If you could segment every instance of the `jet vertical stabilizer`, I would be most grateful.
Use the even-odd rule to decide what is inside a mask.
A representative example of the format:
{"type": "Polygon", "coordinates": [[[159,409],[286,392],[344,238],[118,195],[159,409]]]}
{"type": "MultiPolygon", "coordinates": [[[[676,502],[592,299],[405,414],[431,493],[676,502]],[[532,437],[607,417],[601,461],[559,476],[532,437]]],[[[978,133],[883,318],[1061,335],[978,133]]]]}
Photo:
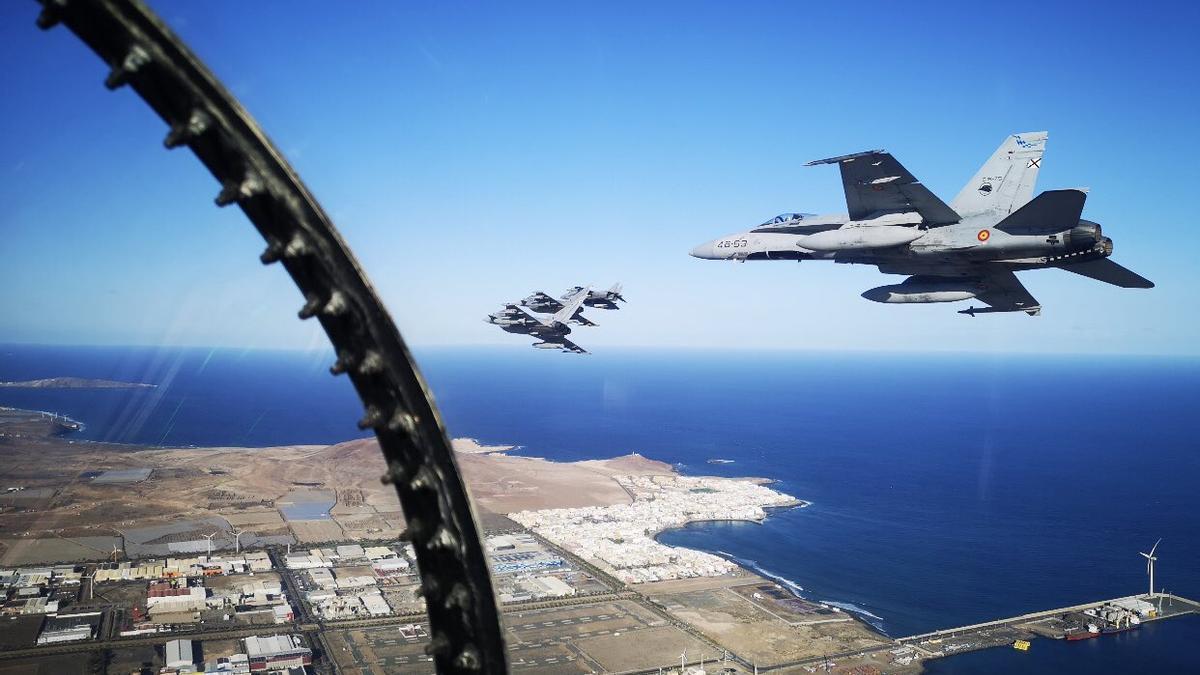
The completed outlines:
{"type": "Polygon", "coordinates": [[[1012,212],[1029,202],[1032,196],[1049,133],[1043,131],[1014,134],[1008,137],[950,204],[952,209],[963,216],[994,211],[1002,216],[1012,212]]]}

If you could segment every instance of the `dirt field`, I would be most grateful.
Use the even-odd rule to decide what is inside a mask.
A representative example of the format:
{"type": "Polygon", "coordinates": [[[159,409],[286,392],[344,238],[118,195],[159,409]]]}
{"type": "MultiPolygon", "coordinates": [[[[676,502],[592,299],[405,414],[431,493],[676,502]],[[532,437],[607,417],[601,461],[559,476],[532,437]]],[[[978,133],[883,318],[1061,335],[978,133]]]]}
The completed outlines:
{"type": "Polygon", "coordinates": [[[280,527],[286,524],[279,512],[274,510],[263,510],[261,511],[254,511],[227,513],[222,513],[223,517],[233,526],[266,526],[270,528],[280,527]]]}
{"type": "Polygon", "coordinates": [[[44,562],[70,562],[90,560],[106,560],[114,544],[121,545],[118,537],[89,537],[77,540],[56,538],[0,540],[0,566],[16,566],[44,562]]]}
{"type": "Polygon", "coordinates": [[[833,653],[875,647],[889,642],[846,614],[834,615],[829,623],[797,624],[772,611],[764,604],[756,603],[728,588],[721,588],[657,595],[656,600],[662,603],[670,614],[692,625],[710,638],[733,651],[762,665],[771,665],[833,653]]]}
{"type": "MultiPolygon", "coordinates": [[[[104,559],[119,538],[149,524],[221,516],[231,525],[262,535],[289,529],[301,544],[350,538],[377,539],[398,536],[405,526],[395,493],[378,481],[383,469],[382,456],[374,439],[361,439],[328,446],[286,446],[266,448],[207,448],[161,449],[74,442],[50,433],[53,429],[36,416],[9,411],[0,417],[0,456],[21,459],[0,464],[0,484],[24,487],[31,499],[11,500],[15,506],[0,513],[0,564],[10,565],[65,560],[104,559]],[[277,509],[303,492],[317,488],[336,497],[331,520],[284,521],[277,509]],[[122,484],[97,483],[94,478],[104,471],[152,470],[145,481],[122,484]]],[[[455,445],[468,451],[457,458],[480,513],[504,514],[520,510],[628,503],[631,498],[611,477],[618,474],[671,474],[671,466],[635,455],[601,461],[566,463],[500,454],[508,446],[484,446],[462,439],[455,445]]]]}
{"type": "Polygon", "coordinates": [[[290,523],[291,528],[299,542],[303,544],[339,541],[345,539],[345,534],[340,526],[332,520],[324,520],[322,521],[294,521],[290,523]]]}

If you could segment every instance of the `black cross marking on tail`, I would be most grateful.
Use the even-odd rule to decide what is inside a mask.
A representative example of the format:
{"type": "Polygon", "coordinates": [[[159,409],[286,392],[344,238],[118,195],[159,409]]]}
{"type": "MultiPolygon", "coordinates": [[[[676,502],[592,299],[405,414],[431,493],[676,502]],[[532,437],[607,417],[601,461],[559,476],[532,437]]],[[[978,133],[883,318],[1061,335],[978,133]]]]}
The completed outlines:
{"type": "Polygon", "coordinates": [[[1027,168],[1040,168],[1041,157],[1037,158],[1032,158],[1028,160],[1027,168]]]}

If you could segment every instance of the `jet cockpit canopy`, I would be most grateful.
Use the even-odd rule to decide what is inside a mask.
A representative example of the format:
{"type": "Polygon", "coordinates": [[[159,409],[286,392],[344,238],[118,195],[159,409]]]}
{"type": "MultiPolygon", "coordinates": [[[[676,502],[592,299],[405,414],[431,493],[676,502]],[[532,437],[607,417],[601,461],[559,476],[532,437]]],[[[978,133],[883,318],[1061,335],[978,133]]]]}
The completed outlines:
{"type": "Polygon", "coordinates": [[[765,227],[782,225],[791,223],[795,221],[800,221],[807,217],[811,217],[815,214],[794,212],[792,213],[783,213],[763,223],[760,227],[767,226],[765,227]]]}

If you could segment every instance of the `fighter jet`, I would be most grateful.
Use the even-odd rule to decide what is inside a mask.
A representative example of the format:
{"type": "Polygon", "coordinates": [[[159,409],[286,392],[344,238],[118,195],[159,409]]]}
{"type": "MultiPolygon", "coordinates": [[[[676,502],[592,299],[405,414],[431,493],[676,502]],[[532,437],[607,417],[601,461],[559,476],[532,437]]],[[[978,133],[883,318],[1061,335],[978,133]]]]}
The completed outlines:
{"type": "MultiPolygon", "coordinates": [[[[601,309],[610,310],[616,310],[620,309],[616,302],[627,302],[622,294],[622,284],[618,282],[613,285],[608,291],[589,291],[587,296],[584,302],[585,306],[601,309]]],[[[566,293],[563,298],[567,297],[584,288],[580,286],[575,286],[566,293]]]]}
{"type": "Polygon", "coordinates": [[[1087,191],[1083,189],[1050,190],[1031,199],[1049,133],[1035,132],[1010,135],[948,206],[884,150],[875,150],[808,162],[807,166],[834,164],[839,165],[849,213],[829,216],[787,212],[750,230],[701,244],[690,252],[696,258],[718,260],[817,260],[874,265],[883,273],[910,275],[903,282],[867,290],[861,297],[880,303],[932,303],[977,299],[988,306],[959,311],[967,315],[998,312],[1024,312],[1032,316],[1040,314],[1041,306],[1016,277],[1015,271],[1055,267],[1124,288],[1152,288],[1155,284],[1111,260],[1113,241],[1103,235],[1100,224],[1081,218],[1087,191]]]}
{"type": "MultiPolygon", "coordinates": [[[[523,299],[520,304],[535,312],[542,313],[551,313],[556,312],[561,308],[564,301],[585,288],[581,286],[575,286],[562,295],[562,300],[556,299],[541,291],[536,292],[523,299]]],[[[620,309],[616,302],[627,302],[621,293],[622,287],[620,283],[616,283],[607,291],[588,291],[587,296],[584,301],[585,306],[599,309],[612,310],[620,309]]],[[[580,325],[595,326],[596,324],[583,317],[580,312],[571,319],[580,325]]]]}
{"type": "MultiPolygon", "coordinates": [[[[563,302],[541,291],[537,291],[520,301],[520,306],[525,307],[536,313],[545,314],[553,314],[561,310],[564,306],[563,302]]],[[[598,325],[583,315],[582,305],[568,321],[577,325],[593,327],[598,325]]],[[[570,297],[572,293],[564,294],[564,299],[570,297]]]]}
{"type": "Polygon", "coordinates": [[[558,349],[562,351],[583,354],[589,353],[566,337],[571,331],[568,323],[581,307],[587,295],[586,288],[565,300],[562,308],[550,317],[542,318],[528,314],[518,304],[508,303],[501,311],[489,315],[484,321],[499,326],[506,332],[529,335],[541,341],[531,344],[537,349],[558,349]]]}

